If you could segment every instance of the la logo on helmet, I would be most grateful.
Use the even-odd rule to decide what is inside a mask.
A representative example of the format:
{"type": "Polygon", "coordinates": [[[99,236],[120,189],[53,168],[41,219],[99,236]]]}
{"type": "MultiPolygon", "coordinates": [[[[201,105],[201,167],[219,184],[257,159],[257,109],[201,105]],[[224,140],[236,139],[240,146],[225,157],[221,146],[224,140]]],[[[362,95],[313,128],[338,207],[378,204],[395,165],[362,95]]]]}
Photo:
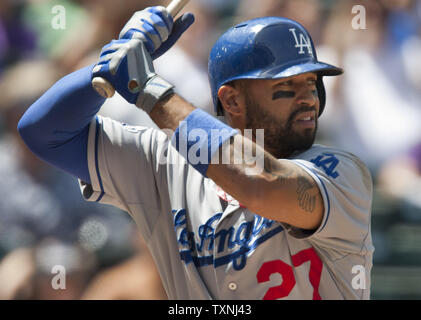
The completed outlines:
{"type": "Polygon", "coordinates": [[[293,34],[295,41],[296,44],[295,47],[300,49],[298,53],[301,54],[305,54],[304,49],[304,47],[306,47],[309,55],[311,55],[313,58],[313,52],[311,44],[310,39],[307,37],[302,33],[299,34],[299,40],[295,28],[292,28],[288,30],[293,34]]]}

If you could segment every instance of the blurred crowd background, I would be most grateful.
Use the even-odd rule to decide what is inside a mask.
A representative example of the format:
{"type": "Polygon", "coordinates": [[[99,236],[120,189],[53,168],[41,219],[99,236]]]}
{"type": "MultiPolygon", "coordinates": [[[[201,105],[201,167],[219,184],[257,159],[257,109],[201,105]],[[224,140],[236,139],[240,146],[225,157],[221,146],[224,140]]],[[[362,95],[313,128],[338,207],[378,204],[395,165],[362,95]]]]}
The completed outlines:
{"type": "MultiPolygon", "coordinates": [[[[39,96],[63,75],[95,62],[103,45],[116,37],[133,12],[152,5],[167,5],[169,1],[125,0],[0,0],[0,299],[166,299],[156,270],[141,236],[128,214],[108,206],[84,202],[74,178],[45,164],[32,155],[19,139],[16,129],[18,119],[39,96]],[[55,265],[64,266],[66,271],[65,291],[52,289],[55,265]],[[64,8],[64,18],[57,18],[64,8]]],[[[375,249],[372,276],[372,299],[421,299],[421,4],[421,0],[192,0],[186,9],[196,14],[196,22],[175,47],[154,62],[157,72],[175,85],[179,93],[198,107],[213,113],[207,75],[207,62],[209,50],[219,35],[231,25],[250,18],[272,15],[289,17],[302,23],[311,32],[320,60],[345,68],[344,76],[324,79],[328,94],[325,112],[320,120],[317,142],[348,150],[360,157],[370,168],[375,185],[371,227],[375,249]],[[357,5],[364,5],[366,16],[365,29],[354,29],[352,23],[357,14],[352,8],[357,5]]],[[[131,124],[155,126],[146,115],[117,95],[107,101],[100,113],[131,124]]]]}

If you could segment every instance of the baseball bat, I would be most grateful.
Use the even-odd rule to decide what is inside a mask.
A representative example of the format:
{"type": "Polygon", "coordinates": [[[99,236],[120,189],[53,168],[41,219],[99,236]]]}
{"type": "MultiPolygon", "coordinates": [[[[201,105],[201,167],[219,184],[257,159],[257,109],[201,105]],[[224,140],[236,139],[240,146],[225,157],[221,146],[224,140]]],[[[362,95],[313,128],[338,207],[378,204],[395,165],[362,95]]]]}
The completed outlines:
{"type": "MultiPolygon", "coordinates": [[[[102,96],[105,98],[110,98],[115,94],[115,90],[111,83],[110,83],[105,79],[101,77],[95,77],[92,81],[92,85],[95,90],[102,96]]],[[[190,0],[172,0],[167,7],[168,12],[170,13],[174,19],[181,10],[189,1],[190,0]]]]}

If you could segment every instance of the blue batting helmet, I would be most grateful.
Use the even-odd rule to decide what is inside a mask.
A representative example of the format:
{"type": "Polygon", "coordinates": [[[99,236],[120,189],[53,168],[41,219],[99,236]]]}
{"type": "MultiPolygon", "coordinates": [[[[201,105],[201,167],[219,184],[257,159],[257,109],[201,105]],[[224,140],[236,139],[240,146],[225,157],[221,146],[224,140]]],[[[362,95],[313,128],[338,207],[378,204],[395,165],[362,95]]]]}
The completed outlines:
{"type": "Polygon", "coordinates": [[[318,74],[317,87],[320,104],[319,116],[323,112],[326,98],[322,76],[338,76],[344,71],[340,68],[318,61],[314,45],[310,35],[302,25],[290,19],[278,17],[265,17],[250,20],[232,27],[219,38],[211,50],[208,67],[211,90],[216,115],[222,115],[222,107],[218,98],[218,91],[221,86],[234,80],[243,79],[280,79],[309,72],[314,72],[318,74]]]}

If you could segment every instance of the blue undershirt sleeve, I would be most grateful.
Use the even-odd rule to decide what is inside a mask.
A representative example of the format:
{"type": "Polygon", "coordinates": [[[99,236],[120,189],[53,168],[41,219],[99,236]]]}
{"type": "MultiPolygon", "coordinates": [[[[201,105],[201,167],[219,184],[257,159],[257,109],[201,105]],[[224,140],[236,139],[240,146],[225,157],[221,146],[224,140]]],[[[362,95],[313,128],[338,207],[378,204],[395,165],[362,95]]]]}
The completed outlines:
{"type": "Polygon", "coordinates": [[[87,153],[89,124],[105,101],[91,86],[91,75],[94,64],[67,75],[58,81],[33,104],[27,110],[18,123],[18,130],[23,140],[32,152],[45,161],[79,178],[85,182],[91,183],[88,166],[87,153]]]}

